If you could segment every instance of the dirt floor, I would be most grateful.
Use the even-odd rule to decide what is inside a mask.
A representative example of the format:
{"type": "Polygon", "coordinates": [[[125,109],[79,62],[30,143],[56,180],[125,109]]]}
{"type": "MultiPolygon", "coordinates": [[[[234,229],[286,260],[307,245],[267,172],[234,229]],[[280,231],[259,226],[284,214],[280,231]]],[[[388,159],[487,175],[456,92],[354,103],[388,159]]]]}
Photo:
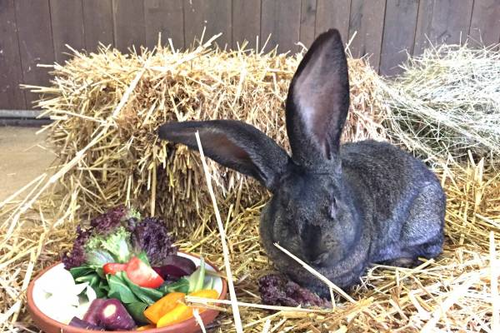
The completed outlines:
{"type": "Polygon", "coordinates": [[[41,129],[38,127],[0,127],[0,203],[28,183],[47,170],[56,157],[49,149],[44,149],[46,136],[45,133],[37,134],[35,133],[41,129]]]}

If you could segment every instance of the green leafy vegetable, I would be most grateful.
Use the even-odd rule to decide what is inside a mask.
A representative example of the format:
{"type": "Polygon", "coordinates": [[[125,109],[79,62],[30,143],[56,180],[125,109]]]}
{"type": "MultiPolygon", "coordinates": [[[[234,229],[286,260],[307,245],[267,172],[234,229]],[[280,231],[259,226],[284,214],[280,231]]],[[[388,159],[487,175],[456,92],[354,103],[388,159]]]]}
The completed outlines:
{"type": "Polygon", "coordinates": [[[188,278],[189,284],[189,293],[195,292],[203,289],[203,286],[205,278],[205,263],[203,257],[201,257],[200,265],[194,273],[188,278]]]}
{"type": "Polygon", "coordinates": [[[109,289],[107,282],[102,272],[102,268],[87,265],[85,266],[75,267],[70,269],[70,272],[76,282],[79,283],[88,282],[90,286],[96,293],[98,298],[106,297],[109,289]]]}
{"type": "Polygon", "coordinates": [[[171,283],[163,285],[159,290],[160,290],[165,294],[171,293],[174,292],[181,292],[187,294],[189,291],[189,286],[190,284],[188,279],[186,278],[180,278],[178,281],[171,283]]]}
{"type": "Polygon", "coordinates": [[[111,262],[125,263],[130,259],[131,253],[129,242],[130,234],[123,226],[117,228],[114,232],[107,235],[92,235],[85,246],[87,254],[87,262],[97,265],[102,266],[106,263],[111,262]]]}
{"type": "Polygon", "coordinates": [[[141,325],[145,325],[150,323],[144,315],[145,310],[149,305],[145,303],[141,302],[135,302],[131,303],[125,304],[125,306],[129,314],[130,314],[137,324],[141,325]]]}
{"type": "Polygon", "coordinates": [[[161,291],[156,289],[141,287],[137,285],[130,281],[126,275],[122,273],[121,277],[125,282],[134,295],[141,301],[150,305],[154,303],[161,298],[165,294],[161,291]]]}
{"type": "Polygon", "coordinates": [[[124,273],[120,272],[115,275],[107,275],[107,279],[109,287],[108,297],[112,298],[116,298],[126,304],[136,302],[140,301],[139,300],[127,285],[123,278],[120,276],[124,273]]]}
{"type": "Polygon", "coordinates": [[[135,256],[137,257],[142,261],[148,265],[149,266],[151,266],[147,256],[146,252],[142,251],[140,252],[135,256]]]}
{"type": "Polygon", "coordinates": [[[116,261],[115,260],[115,258],[108,251],[101,249],[92,249],[86,246],[86,251],[85,255],[86,263],[93,266],[102,266],[107,263],[116,261]]]}
{"type": "Polygon", "coordinates": [[[212,277],[209,277],[207,282],[204,285],[203,289],[207,290],[212,289],[214,289],[215,281],[212,277]]]}
{"type": "Polygon", "coordinates": [[[76,281],[77,278],[90,274],[91,274],[95,272],[95,268],[91,266],[85,265],[86,266],[75,267],[70,269],[70,272],[73,277],[76,281]]]}

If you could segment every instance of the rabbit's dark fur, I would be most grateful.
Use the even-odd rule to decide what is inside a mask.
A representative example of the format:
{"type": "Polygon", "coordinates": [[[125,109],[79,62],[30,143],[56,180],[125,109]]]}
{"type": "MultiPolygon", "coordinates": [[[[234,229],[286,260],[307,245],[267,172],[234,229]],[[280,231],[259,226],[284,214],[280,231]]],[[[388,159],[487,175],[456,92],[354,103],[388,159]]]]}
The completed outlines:
{"type": "Polygon", "coordinates": [[[242,122],[226,120],[195,122],[169,123],[160,127],[159,136],[164,139],[185,144],[192,149],[197,149],[195,131],[199,132],[206,155],[224,165],[256,178],[273,193],[273,197],[262,212],[260,232],[264,247],[277,268],[297,282],[322,294],[327,292],[325,285],[276,247],[273,243],[278,243],[305,261],[337,285],[343,288],[356,284],[370,262],[409,266],[418,263],[418,257],[433,258],[442,251],[445,208],[445,196],[437,177],[420,161],[393,145],[374,141],[365,141],[340,145],[340,137],[349,107],[349,85],[346,59],[338,30],[330,30],[317,38],[299,66],[290,87],[286,105],[287,130],[292,150],[292,158],[271,139],[255,128],[242,122]]]}

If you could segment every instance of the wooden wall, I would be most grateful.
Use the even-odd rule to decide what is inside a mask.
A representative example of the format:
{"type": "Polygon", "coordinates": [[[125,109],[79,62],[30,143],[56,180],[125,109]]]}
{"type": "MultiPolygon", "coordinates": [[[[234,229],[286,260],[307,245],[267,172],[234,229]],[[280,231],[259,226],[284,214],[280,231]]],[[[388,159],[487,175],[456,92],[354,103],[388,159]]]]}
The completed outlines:
{"type": "Polygon", "coordinates": [[[298,40],[308,47],[318,34],[334,26],[340,30],[345,42],[353,38],[350,47],[354,56],[371,55],[370,63],[384,75],[393,75],[399,71],[397,65],[406,59],[405,49],[411,54],[420,54],[430,43],[457,43],[464,40],[467,35],[483,40],[485,44],[499,43],[500,38],[500,0],[0,0],[0,109],[30,109],[36,96],[17,87],[21,83],[46,85],[49,77],[46,70],[35,65],[64,61],[68,57],[66,43],[77,49],[95,50],[99,42],[112,45],[125,52],[129,47],[154,46],[158,41],[158,32],[162,32],[162,43],[171,37],[176,48],[184,48],[200,35],[205,25],[207,36],[222,32],[218,45],[234,48],[244,40],[250,41],[250,47],[262,46],[265,39],[271,34],[267,49],[279,44],[279,51],[299,51],[298,40]]]}

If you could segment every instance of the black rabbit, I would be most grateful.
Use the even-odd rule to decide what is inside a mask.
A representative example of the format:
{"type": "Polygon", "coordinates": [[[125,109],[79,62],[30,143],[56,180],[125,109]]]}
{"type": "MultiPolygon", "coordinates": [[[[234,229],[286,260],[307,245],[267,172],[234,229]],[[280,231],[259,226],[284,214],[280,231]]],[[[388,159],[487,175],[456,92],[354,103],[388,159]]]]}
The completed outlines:
{"type": "Polygon", "coordinates": [[[273,140],[254,127],[239,121],[223,120],[163,124],[159,130],[159,138],[187,145],[192,149],[197,149],[195,131],[199,133],[206,155],[221,164],[257,179],[274,194],[262,213],[260,227],[261,238],[267,253],[278,269],[297,282],[322,294],[327,293],[326,286],[273,245],[278,243],[302,259],[341,288],[345,288],[357,283],[368,265],[374,263],[410,266],[418,263],[418,257],[433,258],[442,252],[445,208],[445,195],[438,179],[423,163],[391,144],[373,141],[365,141],[340,145],[341,132],[349,109],[349,84],[347,63],[341,39],[337,30],[330,30],[317,38],[301,62],[292,80],[286,103],[287,130],[292,150],[291,157],[273,140]]]}

